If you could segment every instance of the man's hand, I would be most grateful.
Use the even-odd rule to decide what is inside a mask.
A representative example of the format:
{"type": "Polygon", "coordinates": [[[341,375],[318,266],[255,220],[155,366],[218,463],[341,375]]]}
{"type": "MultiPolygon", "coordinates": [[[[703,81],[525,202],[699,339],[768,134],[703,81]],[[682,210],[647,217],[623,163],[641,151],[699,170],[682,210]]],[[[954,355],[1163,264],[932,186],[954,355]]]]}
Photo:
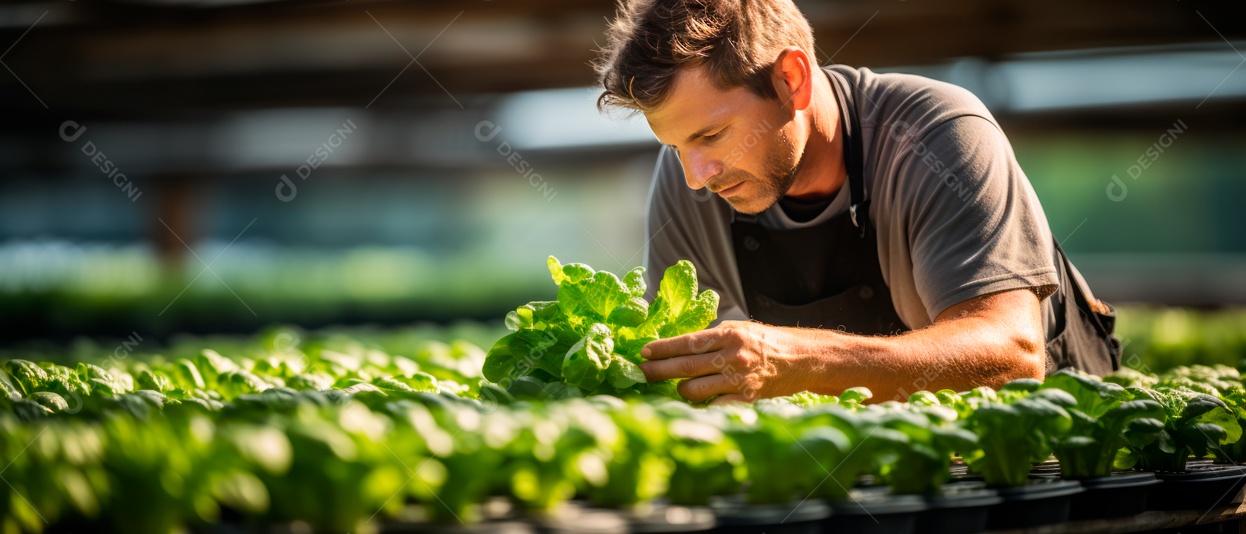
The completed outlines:
{"type": "Polygon", "coordinates": [[[792,349],[793,339],[785,329],[754,322],[740,321],[725,321],[717,327],[676,337],[654,341],[645,346],[641,354],[647,361],[639,365],[649,381],[685,378],[677,387],[679,394],[691,402],[699,402],[717,396],[712,403],[752,402],[758,399],[787,395],[808,389],[804,381],[808,374],[803,372],[792,349]]]}

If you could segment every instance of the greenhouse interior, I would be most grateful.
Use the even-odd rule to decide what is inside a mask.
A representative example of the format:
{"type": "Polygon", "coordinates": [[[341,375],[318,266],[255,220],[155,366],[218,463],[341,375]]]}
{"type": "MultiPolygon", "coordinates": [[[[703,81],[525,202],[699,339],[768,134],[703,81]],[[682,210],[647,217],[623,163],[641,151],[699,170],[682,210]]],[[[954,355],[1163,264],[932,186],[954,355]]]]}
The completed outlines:
{"type": "Polygon", "coordinates": [[[391,0],[26,0],[0,4],[0,338],[0,533],[399,533],[1246,532],[1246,5],[1226,1],[1134,2],[695,0],[402,2],[391,0]],[[925,141],[908,145],[880,133],[937,112],[975,115],[931,124],[925,141]],[[767,80],[764,90],[714,74],[770,52],[747,78],[767,80]],[[776,130],[743,125],[748,112],[783,114],[776,130]],[[910,175],[953,181],[904,195],[910,175]],[[726,124],[720,145],[690,124],[726,124]],[[741,209],[750,190],[767,203],[761,215],[741,209]],[[804,239],[843,229],[830,248],[804,239]],[[984,142],[944,132],[989,130],[984,142]],[[879,316],[892,327],[856,329],[879,316]],[[1046,270],[1019,273],[1033,259],[1046,270]]]}

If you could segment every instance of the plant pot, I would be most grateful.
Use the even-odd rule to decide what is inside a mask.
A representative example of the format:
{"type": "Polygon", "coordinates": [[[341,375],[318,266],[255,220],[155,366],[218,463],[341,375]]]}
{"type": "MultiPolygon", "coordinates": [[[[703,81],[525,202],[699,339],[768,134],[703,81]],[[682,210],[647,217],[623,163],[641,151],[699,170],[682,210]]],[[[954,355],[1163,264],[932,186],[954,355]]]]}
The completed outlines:
{"type": "Polygon", "coordinates": [[[1003,501],[997,491],[986,487],[984,483],[967,481],[943,484],[942,495],[925,496],[926,510],[918,515],[917,532],[936,534],[949,534],[981,532],[986,529],[991,508],[1003,501]]]}
{"type": "Polygon", "coordinates": [[[380,530],[380,534],[490,534],[494,533],[503,534],[534,534],[536,531],[532,525],[523,522],[510,520],[504,521],[493,521],[488,520],[474,523],[453,523],[431,522],[419,523],[393,522],[385,524],[380,530]]]}
{"type": "Polygon", "coordinates": [[[874,475],[864,474],[859,477],[857,483],[851,487],[855,487],[866,488],[880,486],[888,486],[884,483],[879,483],[874,475]]]}
{"type": "Polygon", "coordinates": [[[647,534],[693,532],[707,532],[715,527],[715,516],[709,507],[672,505],[664,503],[645,503],[628,509],[612,510],[626,521],[630,532],[647,534]]]}
{"type": "Polygon", "coordinates": [[[1148,496],[1160,482],[1152,472],[1116,472],[1108,476],[1083,479],[1078,479],[1085,492],[1074,495],[1071,505],[1070,520],[1080,520],[1125,517],[1142,513],[1147,510],[1148,496]]]}
{"type": "Polygon", "coordinates": [[[591,508],[579,501],[565,502],[551,510],[522,512],[516,517],[531,525],[537,534],[569,534],[573,533],[610,534],[626,534],[628,530],[628,523],[618,511],[591,508]]]}
{"type": "Polygon", "coordinates": [[[968,466],[962,462],[953,462],[949,467],[949,473],[952,480],[958,480],[969,475],[968,466]]]}
{"type": "Polygon", "coordinates": [[[1238,496],[1246,482],[1246,467],[1229,465],[1189,462],[1185,472],[1177,473],[1156,472],[1155,476],[1163,482],[1152,491],[1148,499],[1147,509],[1156,510],[1209,510],[1218,506],[1226,506],[1238,500],[1238,496]]]}
{"type": "Polygon", "coordinates": [[[539,534],[570,534],[574,533],[591,534],[626,534],[629,530],[627,521],[617,513],[598,510],[582,510],[576,513],[547,517],[534,521],[535,532],[539,534]]]}
{"type": "Polygon", "coordinates": [[[1081,485],[1075,481],[1046,478],[1035,478],[1025,486],[1000,488],[996,489],[1003,501],[991,510],[988,521],[988,529],[995,530],[1026,528],[1068,521],[1073,496],[1083,491],[1081,485]]]}
{"type": "MultiPolygon", "coordinates": [[[[478,533],[533,534],[533,527],[515,513],[515,507],[506,498],[492,498],[483,503],[472,505],[472,517],[477,518],[464,523],[465,517],[440,520],[431,518],[429,507],[423,504],[408,504],[394,517],[380,524],[379,534],[422,534],[427,533],[474,534],[478,533]]],[[[301,530],[284,530],[285,533],[297,533],[301,530]]],[[[279,534],[276,529],[268,534],[279,534]]]]}
{"type": "Polygon", "coordinates": [[[716,527],[710,531],[719,534],[817,534],[822,531],[822,521],[831,514],[831,509],[824,501],[816,500],[793,501],[783,504],[751,505],[742,495],[722,498],[717,498],[710,504],[716,518],[716,527]]]}
{"type": "MultiPolygon", "coordinates": [[[[513,506],[508,499],[501,498],[493,498],[472,508],[481,520],[465,522],[452,519],[435,520],[430,517],[429,509],[427,505],[413,504],[407,505],[394,517],[381,524],[379,530],[380,534],[420,534],[429,533],[470,534],[495,532],[505,534],[534,534],[533,526],[515,515],[513,506]]],[[[278,534],[275,530],[268,534],[278,534]]]]}
{"type": "Polygon", "coordinates": [[[1033,465],[1030,471],[1031,478],[1039,477],[1048,478],[1057,478],[1061,476],[1060,464],[1058,460],[1049,460],[1033,465]]]}
{"type": "MultiPolygon", "coordinates": [[[[1060,463],[1056,460],[1049,460],[1044,462],[1033,464],[1029,473],[1029,478],[1061,478],[1060,463]]],[[[978,481],[983,480],[981,476],[970,471],[967,465],[963,464],[952,464],[949,469],[952,481],[978,481]]]]}
{"type": "Polygon", "coordinates": [[[913,495],[892,495],[887,487],[872,487],[851,490],[847,500],[830,502],[832,511],[830,516],[823,521],[824,531],[833,532],[876,533],[902,533],[913,532],[916,527],[919,513],[926,509],[926,503],[921,497],[913,495]]]}
{"type": "Polygon", "coordinates": [[[518,517],[519,510],[509,498],[503,497],[493,496],[478,505],[479,512],[482,518],[487,521],[494,521],[513,520],[518,517]]]}

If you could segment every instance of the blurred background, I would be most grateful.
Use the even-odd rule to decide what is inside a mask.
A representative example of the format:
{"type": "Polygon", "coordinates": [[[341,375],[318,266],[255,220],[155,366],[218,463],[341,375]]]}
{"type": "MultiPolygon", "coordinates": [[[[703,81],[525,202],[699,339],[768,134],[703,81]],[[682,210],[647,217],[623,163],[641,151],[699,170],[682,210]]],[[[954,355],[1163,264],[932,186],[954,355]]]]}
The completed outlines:
{"type": "MultiPolygon", "coordinates": [[[[545,256],[619,272],[642,263],[645,200],[658,145],[642,119],[599,115],[591,61],[613,7],[610,2],[546,0],[527,2],[139,0],[79,2],[5,2],[0,9],[0,324],[0,343],[97,337],[160,339],[178,332],[250,332],[276,322],[303,325],[496,320],[519,303],[552,297],[545,256]]],[[[1246,302],[1246,129],[1246,5],[1236,1],[1088,1],[797,1],[814,26],[821,61],[928,76],[963,86],[977,94],[1000,120],[1045,208],[1054,233],[1103,299],[1128,306],[1122,327],[1134,350],[1199,337],[1202,351],[1236,363],[1245,344],[1246,321],[1236,307],[1246,302]]]]}

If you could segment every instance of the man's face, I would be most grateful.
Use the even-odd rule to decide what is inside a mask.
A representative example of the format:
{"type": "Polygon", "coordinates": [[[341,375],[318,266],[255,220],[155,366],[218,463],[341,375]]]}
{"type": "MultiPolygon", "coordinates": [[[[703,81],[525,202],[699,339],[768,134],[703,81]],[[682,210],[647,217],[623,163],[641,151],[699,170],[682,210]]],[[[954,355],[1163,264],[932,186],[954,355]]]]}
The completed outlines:
{"type": "Polygon", "coordinates": [[[696,191],[706,187],[728,201],[735,210],[748,215],[763,212],[788,192],[795,179],[805,142],[794,139],[797,129],[779,100],[758,97],[746,88],[739,87],[724,91],[714,86],[702,68],[685,68],[677,74],[669,96],[662,106],[644,114],[659,141],[677,149],[688,186],[696,191]]]}

